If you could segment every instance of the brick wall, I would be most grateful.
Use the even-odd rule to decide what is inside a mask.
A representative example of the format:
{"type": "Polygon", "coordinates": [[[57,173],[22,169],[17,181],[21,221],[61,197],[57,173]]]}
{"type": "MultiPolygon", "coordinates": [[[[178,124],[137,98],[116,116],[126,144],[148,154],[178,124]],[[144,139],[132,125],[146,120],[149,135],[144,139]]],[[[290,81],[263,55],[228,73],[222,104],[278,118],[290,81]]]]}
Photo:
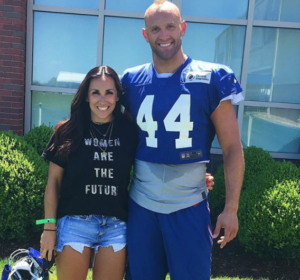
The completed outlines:
{"type": "Polygon", "coordinates": [[[23,135],[25,87],[25,59],[26,53],[25,49],[26,43],[26,20],[27,0],[0,0],[0,130],[10,130],[20,135],[23,135]]]}

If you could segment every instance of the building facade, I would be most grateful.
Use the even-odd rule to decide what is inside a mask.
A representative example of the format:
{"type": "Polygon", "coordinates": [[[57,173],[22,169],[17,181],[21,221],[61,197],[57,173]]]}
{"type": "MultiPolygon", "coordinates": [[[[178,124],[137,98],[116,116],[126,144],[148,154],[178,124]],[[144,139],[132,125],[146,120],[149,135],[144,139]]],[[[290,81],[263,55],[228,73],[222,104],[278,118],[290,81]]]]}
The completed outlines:
{"type": "MultiPolygon", "coordinates": [[[[152,61],[151,51],[141,34],[144,12],[154,0],[88,0],[0,0],[0,130],[11,130],[21,135],[35,126],[42,124],[55,126],[57,122],[68,117],[71,100],[87,71],[97,65],[108,65],[114,68],[121,76],[123,69],[152,61]]],[[[183,39],[183,47],[186,54],[196,59],[229,65],[236,74],[244,89],[245,100],[235,107],[243,146],[257,146],[269,151],[274,158],[293,160],[298,166],[300,159],[300,0],[295,0],[172,0],[181,10],[183,19],[187,21],[187,32],[183,39]]],[[[212,153],[217,157],[222,153],[216,138],[213,143],[212,153]]]]}

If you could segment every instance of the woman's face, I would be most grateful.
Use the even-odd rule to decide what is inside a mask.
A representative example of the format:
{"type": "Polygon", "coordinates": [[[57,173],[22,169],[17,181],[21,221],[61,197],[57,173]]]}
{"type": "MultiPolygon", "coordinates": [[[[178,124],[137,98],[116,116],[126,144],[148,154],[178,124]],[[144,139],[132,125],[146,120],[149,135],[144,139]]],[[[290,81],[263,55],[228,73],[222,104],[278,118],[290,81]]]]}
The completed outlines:
{"type": "Polygon", "coordinates": [[[119,99],[117,95],[117,90],[114,81],[111,77],[105,75],[99,76],[101,77],[92,78],[88,91],[88,96],[86,100],[89,104],[91,111],[91,120],[94,122],[99,122],[103,123],[112,121],[113,117],[112,113],[116,105],[116,103],[119,99]]]}

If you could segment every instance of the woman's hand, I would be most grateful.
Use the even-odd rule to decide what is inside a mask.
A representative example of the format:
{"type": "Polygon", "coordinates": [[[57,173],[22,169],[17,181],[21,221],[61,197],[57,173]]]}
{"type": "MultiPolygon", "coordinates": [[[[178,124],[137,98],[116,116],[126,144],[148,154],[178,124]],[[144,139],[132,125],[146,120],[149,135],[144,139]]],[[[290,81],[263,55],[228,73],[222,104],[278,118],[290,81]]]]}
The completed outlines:
{"type": "Polygon", "coordinates": [[[53,229],[45,229],[41,236],[40,245],[40,253],[42,258],[46,258],[47,255],[47,261],[51,261],[54,248],[54,247],[56,243],[56,231],[53,229]],[[48,256],[47,254],[48,251],[48,256]]]}
{"type": "Polygon", "coordinates": [[[206,173],[205,175],[206,179],[206,185],[208,190],[212,190],[213,188],[214,182],[214,178],[210,173],[206,173]]]}

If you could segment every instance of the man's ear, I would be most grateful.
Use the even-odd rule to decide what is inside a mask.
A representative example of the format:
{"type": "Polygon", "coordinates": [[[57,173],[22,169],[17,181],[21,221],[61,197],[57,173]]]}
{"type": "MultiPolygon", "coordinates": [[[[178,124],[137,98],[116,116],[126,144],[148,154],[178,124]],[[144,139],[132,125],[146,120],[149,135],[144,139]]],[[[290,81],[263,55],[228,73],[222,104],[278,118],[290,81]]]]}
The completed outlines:
{"type": "Polygon", "coordinates": [[[186,29],[187,26],[186,21],[182,21],[181,26],[181,36],[183,37],[185,35],[186,29]]]}
{"type": "Polygon", "coordinates": [[[148,36],[145,28],[142,28],[142,32],[143,36],[148,43],[149,43],[148,36]]]}

